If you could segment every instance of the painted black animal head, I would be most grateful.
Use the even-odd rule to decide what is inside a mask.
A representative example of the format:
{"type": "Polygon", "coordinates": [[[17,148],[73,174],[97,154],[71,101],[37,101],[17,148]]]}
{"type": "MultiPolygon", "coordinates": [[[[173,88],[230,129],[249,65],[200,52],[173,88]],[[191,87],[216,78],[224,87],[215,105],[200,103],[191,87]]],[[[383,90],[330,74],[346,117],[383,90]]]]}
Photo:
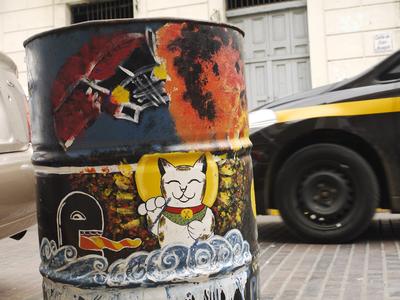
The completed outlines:
{"type": "Polygon", "coordinates": [[[60,203],[57,212],[57,224],[58,246],[71,245],[75,247],[78,251],[79,256],[80,256],[97,252],[83,250],[79,248],[80,237],[81,233],[90,233],[101,236],[104,228],[104,220],[103,211],[98,201],[90,195],[79,191],[74,191],[65,196],[60,203]]]}

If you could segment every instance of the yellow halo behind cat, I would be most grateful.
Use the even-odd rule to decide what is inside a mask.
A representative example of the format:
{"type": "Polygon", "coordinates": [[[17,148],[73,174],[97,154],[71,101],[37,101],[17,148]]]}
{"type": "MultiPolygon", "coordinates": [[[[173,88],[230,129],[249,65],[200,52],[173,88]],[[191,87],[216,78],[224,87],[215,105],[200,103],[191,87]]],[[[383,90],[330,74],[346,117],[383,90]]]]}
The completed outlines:
{"type": "Polygon", "coordinates": [[[187,152],[171,152],[173,153],[154,154],[150,154],[142,156],[138,163],[135,175],[135,180],[139,195],[141,198],[145,202],[151,198],[162,196],[160,184],[161,176],[158,166],[158,159],[161,158],[165,159],[176,167],[180,165],[188,165],[192,166],[202,155],[205,155],[207,164],[205,194],[202,203],[210,208],[214,204],[218,191],[218,167],[211,153],[187,152]]]}

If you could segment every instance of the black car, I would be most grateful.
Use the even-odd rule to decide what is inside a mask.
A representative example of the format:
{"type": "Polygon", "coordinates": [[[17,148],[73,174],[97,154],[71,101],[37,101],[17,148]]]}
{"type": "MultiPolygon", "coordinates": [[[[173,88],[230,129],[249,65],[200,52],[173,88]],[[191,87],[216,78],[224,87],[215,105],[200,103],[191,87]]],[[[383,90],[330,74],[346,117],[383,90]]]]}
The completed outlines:
{"type": "Polygon", "coordinates": [[[279,210],[282,217],[291,230],[303,239],[319,242],[344,242],[356,238],[367,228],[377,207],[389,209],[394,213],[400,213],[400,50],[371,69],[353,78],[311,90],[307,92],[284,98],[261,107],[250,113],[250,122],[257,206],[257,214],[266,214],[268,209],[274,208],[279,210]]]}

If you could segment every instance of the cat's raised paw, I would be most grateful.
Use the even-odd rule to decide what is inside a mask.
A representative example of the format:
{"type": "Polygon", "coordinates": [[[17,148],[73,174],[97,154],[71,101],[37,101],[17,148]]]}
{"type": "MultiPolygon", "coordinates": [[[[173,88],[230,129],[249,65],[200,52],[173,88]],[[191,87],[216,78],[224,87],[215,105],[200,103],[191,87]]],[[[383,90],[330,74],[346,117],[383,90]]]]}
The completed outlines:
{"type": "Polygon", "coordinates": [[[163,208],[166,204],[166,202],[164,198],[162,197],[157,197],[155,200],[155,204],[157,208],[163,208]]]}
{"type": "Polygon", "coordinates": [[[151,198],[147,201],[146,202],[139,205],[138,209],[138,213],[141,215],[145,215],[149,213],[160,212],[164,207],[166,203],[165,199],[162,197],[157,197],[155,198],[151,198]]]}

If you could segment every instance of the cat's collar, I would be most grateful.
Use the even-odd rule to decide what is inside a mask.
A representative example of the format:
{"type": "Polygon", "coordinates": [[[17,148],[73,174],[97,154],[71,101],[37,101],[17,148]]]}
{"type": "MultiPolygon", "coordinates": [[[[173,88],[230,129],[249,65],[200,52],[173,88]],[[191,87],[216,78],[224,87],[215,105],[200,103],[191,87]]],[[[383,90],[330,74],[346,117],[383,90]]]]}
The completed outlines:
{"type": "Polygon", "coordinates": [[[201,211],[205,208],[205,206],[204,204],[200,204],[200,205],[192,207],[179,207],[167,206],[165,207],[165,211],[173,214],[182,214],[182,211],[186,211],[189,210],[193,213],[191,214],[195,214],[201,211]]]}

